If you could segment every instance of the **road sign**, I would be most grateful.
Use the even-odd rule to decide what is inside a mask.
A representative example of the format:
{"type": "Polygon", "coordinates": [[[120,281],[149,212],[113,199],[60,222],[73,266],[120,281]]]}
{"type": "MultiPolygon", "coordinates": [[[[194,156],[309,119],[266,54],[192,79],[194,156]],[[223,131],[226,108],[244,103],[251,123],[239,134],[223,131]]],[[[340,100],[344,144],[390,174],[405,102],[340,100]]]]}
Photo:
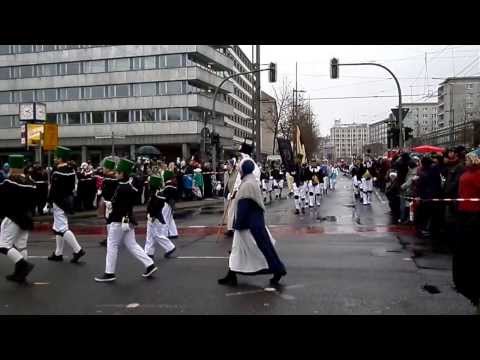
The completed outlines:
{"type": "Polygon", "coordinates": [[[38,124],[28,123],[26,124],[27,130],[27,147],[34,146],[41,146],[42,135],[44,131],[44,125],[42,124],[38,124]]]}
{"type": "MultiPolygon", "coordinates": [[[[398,115],[398,108],[392,108],[391,110],[394,115],[396,120],[398,121],[399,120],[398,115]]],[[[402,119],[405,119],[406,116],[409,111],[409,108],[402,108],[402,119]]]]}
{"type": "Polygon", "coordinates": [[[43,147],[45,151],[53,151],[57,148],[58,144],[58,125],[56,124],[45,124],[44,133],[44,138],[43,147]]]}

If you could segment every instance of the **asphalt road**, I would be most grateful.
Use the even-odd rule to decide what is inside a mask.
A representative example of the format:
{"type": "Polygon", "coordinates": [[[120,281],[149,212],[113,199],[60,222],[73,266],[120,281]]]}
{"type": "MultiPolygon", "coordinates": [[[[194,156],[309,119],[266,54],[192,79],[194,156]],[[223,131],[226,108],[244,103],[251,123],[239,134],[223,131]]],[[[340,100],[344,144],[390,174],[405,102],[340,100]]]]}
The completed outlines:
{"type": "MultiPolygon", "coordinates": [[[[28,286],[9,283],[2,277],[12,271],[12,265],[5,256],[0,260],[0,314],[202,314],[284,314],[288,315],[357,314],[473,314],[474,310],[465,299],[453,291],[448,257],[442,261],[448,266],[423,266],[413,259],[400,240],[411,236],[411,229],[390,224],[386,202],[380,195],[373,195],[373,206],[364,206],[353,199],[349,179],[341,177],[337,185],[337,191],[327,194],[318,212],[307,210],[306,215],[294,215],[293,200],[288,199],[276,200],[267,206],[267,220],[273,235],[277,240],[277,249],[287,268],[288,274],[278,289],[271,289],[268,284],[269,276],[239,277],[238,287],[219,286],[216,281],[226,273],[231,240],[222,236],[217,240],[217,225],[222,215],[222,207],[216,204],[178,212],[177,221],[181,236],[176,240],[178,257],[174,259],[163,259],[161,249],[157,249],[157,271],[152,279],[142,279],[143,266],[124,251],[119,257],[116,283],[96,283],[92,278],[104,272],[106,249],[97,245],[104,233],[102,221],[98,219],[78,219],[71,223],[87,253],[82,264],[54,263],[45,260],[54,248],[54,236],[43,228],[31,234],[29,249],[31,260],[36,266],[30,277],[28,286]],[[432,294],[422,288],[427,284],[436,287],[440,293],[432,294]]],[[[145,240],[143,220],[137,230],[137,240],[143,246],[145,240]]],[[[72,255],[66,244],[66,256],[72,255]]]]}

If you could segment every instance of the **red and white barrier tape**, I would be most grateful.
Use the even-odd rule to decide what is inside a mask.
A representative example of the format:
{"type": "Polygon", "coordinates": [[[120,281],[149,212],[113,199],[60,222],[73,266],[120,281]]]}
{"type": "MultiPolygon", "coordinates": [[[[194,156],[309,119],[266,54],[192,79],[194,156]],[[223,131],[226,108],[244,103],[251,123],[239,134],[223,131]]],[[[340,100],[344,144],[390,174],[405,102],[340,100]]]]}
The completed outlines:
{"type": "Polygon", "coordinates": [[[423,199],[418,197],[414,197],[400,196],[408,200],[421,201],[441,202],[480,202],[480,198],[458,198],[454,199],[450,198],[441,198],[423,199]]]}

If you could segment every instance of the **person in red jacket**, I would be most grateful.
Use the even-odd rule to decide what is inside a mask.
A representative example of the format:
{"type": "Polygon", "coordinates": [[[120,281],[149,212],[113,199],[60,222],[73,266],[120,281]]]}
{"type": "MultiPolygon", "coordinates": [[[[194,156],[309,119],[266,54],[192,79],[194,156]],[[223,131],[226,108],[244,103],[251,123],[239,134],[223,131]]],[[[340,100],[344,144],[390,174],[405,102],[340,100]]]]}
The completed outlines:
{"type": "MultiPolygon", "coordinates": [[[[458,202],[458,237],[453,250],[452,274],[454,283],[457,291],[471,301],[474,306],[477,307],[477,311],[480,315],[480,242],[478,236],[478,232],[480,220],[480,201],[472,201],[467,200],[458,202]]],[[[466,155],[465,170],[459,181],[459,189],[458,196],[462,199],[480,199],[480,153],[478,150],[470,152],[466,155]]]]}

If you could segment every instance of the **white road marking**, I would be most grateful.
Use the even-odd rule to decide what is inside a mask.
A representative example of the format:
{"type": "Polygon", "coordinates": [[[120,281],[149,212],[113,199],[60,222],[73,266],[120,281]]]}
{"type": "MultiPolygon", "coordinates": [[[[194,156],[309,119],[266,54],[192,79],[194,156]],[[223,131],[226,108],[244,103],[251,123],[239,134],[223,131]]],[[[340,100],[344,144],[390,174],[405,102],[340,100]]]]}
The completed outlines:
{"type": "Polygon", "coordinates": [[[236,296],[250,294],[266,292],[265,291],[264,289],[259,289],[261,290],[254,290],[246,291],[231,293],[227,293],[226,296],[236,296]]]}
{"type": "Polygon", "coordinates": [[[36,256],[28,255],[28,258],[36,259],[34,258],[45,259],[49,257],[47,256],[36,256]]]}
{"type": "Polygon", "coordinates": [[[47,282],[34,282],[33,285],[48,285],[51,283],[47,282]]]}
{"type": "Polygon", "coordinates": [[[187,226],[187,228],[206,228],[207,226],[198,225],[195,225],[191,226],[187,226]]]}
{"type": "Polygon", "coordinates": [[[140,304],[138,303],[133,303],[129,304],[125,307],[128,308],[136,308],[140,306],[140,304]]]}
{"type": "Polygon", "coordinates": [[[179,257],[175,257],[175,259],[229,259],[229,257],[211,256],[177,256],[179,257]]]}

